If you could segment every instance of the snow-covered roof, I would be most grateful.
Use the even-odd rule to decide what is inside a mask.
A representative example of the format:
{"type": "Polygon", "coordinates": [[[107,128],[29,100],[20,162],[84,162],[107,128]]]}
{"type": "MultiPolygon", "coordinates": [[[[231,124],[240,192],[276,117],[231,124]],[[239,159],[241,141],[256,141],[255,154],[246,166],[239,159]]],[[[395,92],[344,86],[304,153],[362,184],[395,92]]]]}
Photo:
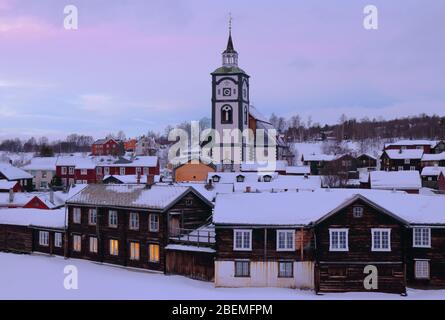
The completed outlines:
{"type": "Polygon", "coordinates": [[[7,180],[32,179],[34,177],[27,172],[21,169],[8,164],[0,164],[0,173],[4,175],[5,176],[7,180]]]}
{"type": "MultiPolygon", "coordinates": [[[[103,180],[106,180],[112,177],[120,181],[121,183],[126,184],[134,184],[138,183],[138,176],[136,175],[108,175],[104,176],[103,180]]],[[[147,182],[147,177],[146,175],[142,175],[141,174],[139,183],[144,184],[147,182]]],[[[159,182],[160,180],[160,175],[155,175],[154,178],[154,182],[159,182]]]]}
{"type": "Polygon", "coordinates": [[[404,192],[358,189],[321,189],[314,192],[296,192],[268,193],[264,194],[258,193],[228,194],[218,195],[216,201],[213,220],[216,225],[226,224],[231,225],[249,225],[304,226],[315,222],[354,199],[360,196],[405,221],[414,224],[445,224],[445,213],[443,209],[445,205],[445,197],[441,196],[412,195],[404,192]]]}
{"type": "Polygon", "coordinates": [[[31,159],[31,162],[23,167],[22,168],[23,170],[30,171],[46,170],[47,171],[55,171],[56,169],[57,157],[36,157],[31,159]]]}
{"type": "Polygon", "coordinates": [[[336,155],[320,154],[310,153],[312,154],[303,154],[303,157],[304,161],[331,161],[336,159],[337,157],[336,155]]]}
{"type": "Polygon", "coordinates": [[[56,165],[59,166],[71,166],[76,168],[77,169],[95,169],[96,165],[92,158],[88,157],[80,156],[62,156],[57,159],[57,161],[56,165]]]}
{"type": "Polygon", "coordinates": [[[288,164],[287,161],[283,160],[277,160],[275,161],[270,161],[266,163],[256,163],[258,162],[250,163],[242,163],[241,166],[241,171],[246,172],[267,171],[285,171],[288,164]]]}
{"type": "Polygon", "coordinates": [[[423,176],[439,176],[441,172],[445,175],[445,167],[433,166],[423,167],[421,174],[423,176]]]}
{"type": "Polygon", "coordinates": [[[123,167],[156,167],[158,162],[158,157],[156,156],[138,156],[133,159],[129,159],[130,161],[129,163],[117,164],[116,165],[116,166],[123,167]]]}
{"type": "Polygon", "coordinates": [[[14,186],[19,182],[15,181],[10,181],[3,179],[1,179],[0,182],[0,190],[9,190],[14,188],[14,186]]]}
{"type": "Polygon", "coordinates": [[[321,188],[321,176],[296,176],[278,175],[276,178],[269,182],[260,182],[256,181],[250,182],[234,182],[234,188],[235,192],[245,192],[247,188],[250,188],[251,192],[279,192],[289,190],[315,190],[321,188]]]}
{"type": "Polygon", "coordinates": [[[262,122],[269,123],[270,125],[270,121],[260,112],[254,106],[250,105],[249,108],[249,114],[255,119],[262,122]]]}
{"type": "Polygon", "coordinates": [[[423,155],[423,150],[419,149],[414,149],[398,150],[393,149],[389,150],[385,150],[386,153],[390,159],[421,159],[423,155]]]}
{"type": "Polygon", "coordinates": [[[445,160],[445,152],[441,152],[443,153],[435,154],[424,154],[421,160],[424,161],[441,161],[445,160]]]}
{"type": "Polygon", "coordinates": [[[33,197],[30,197],[28,193],[26,193],[18,192],[13,194],[13,200],[14,201],[10,202],[10,194],[5,192],[6,193],[0,193],[0,207],[7,207],[12,206],[17,207],[21,207],[27,204],[32,198],[33,197]]]}
{"type": "Polygon", "coordinates": [[[9,225],[31,226],[51,228],[58,228],[60,229],[65,228],[65,209],[49,210],[30,209],[18,208],[13,209],[0,209],[0,224],[9,225]]]}
{"type": "Polygon", "coordinates": [[[363,153],[358,156],[357,157],[357,158],[364,157],[362,156],[368,157],[372,159],[377,160],[376,156],[373,155],[369,153],[363,153]]]}
{"type": "Polygon", "coordinates": [[[385,149],[386,147],[395,146],[426,146],[435,147],[439,141],[435,140],[401,140],[399,141],[390,143],[386,143],[385,145],[385,149]]]}
{"type": "Polygon", "coordinates": [[[394,189],[399,190],[417,190],[422,187],[420,175],[418,171],[374,171],[370,172],[370,183],[372,189],[383,189],[390,190],[394,189]]]}
{"type": "Polygon", "coordinates": [[[214,172],[208,173],[207,180],[213,179],[214,176],[218,176],[221,178],[220,179],[218,183],[233,183],[237,182],[237,177],[240,176],[244,177],[244,182],[253,183],[263,179],[264,176],[271,176],[273,181],[277,176],[278,178],[278,173],[274,172],[266,172],[261,171],[257,172],[214,172]]]}
{"type": "Polygon", "coordinates": [[[196,252],[215,253],[216,252],[214,249],[207,247],[201,247],[189,245],[171,244],[170,244],[165,247],[166,250],[191,251],[196,252]]]}
{"type": "Polygon", "coordinates": [[[10,193],[0,193],[0,207],[22,207],[26,205],[33,199],[36,197],[46,205],[50,209],[54,209],[63,206],[65,202],[65,199],[62,192],[54,192],[53,201],[52,203],[51,200],[50,192],[31,192],[27,193],[19,192],[15,192],[13,195],[13,200],[14,201],[10,202],[10,193]]]}
{"type": "Polygon", "coordinates": [[[188,192],[193,190],[197,194],[201,196],[194,188],[164,184],[154,185],[147,189],[145,185],[131,184],[111,184],[107,185],[97,184],[90,184],[85,188],[74,196],[67,200],[67,204],[75,204],[94,205],[112,207],[139,208],[144,209],[153,209],[164,210],[188,192]]]}
{"type": "Polygon", "coordinates": [[[310,174],[310,167],[308,166],[287,166],[286,169],[286,174],[310,174]]]}

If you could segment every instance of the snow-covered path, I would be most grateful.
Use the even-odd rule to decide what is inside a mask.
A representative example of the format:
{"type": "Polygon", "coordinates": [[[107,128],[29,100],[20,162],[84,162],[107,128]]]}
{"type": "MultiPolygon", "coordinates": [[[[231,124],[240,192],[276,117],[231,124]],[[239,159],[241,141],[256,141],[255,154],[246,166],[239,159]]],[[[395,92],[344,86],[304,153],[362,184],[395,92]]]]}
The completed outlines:
{"type": "Polygon", "coordinates": [[[86,261],[72,259],[66,260],[60,257],[53,257],[38,255],[20,255],[0,253],[0,299],[147,299],[173,300],[178,299],[190,300],[199,299],[226,299],[241,300],[282,299],[286,300],[297,299],[305,300],[318,299],[445,299],[445,290],[424,291],[418,290],[409,290],[409,297],[402,297],[398,295],[361,293],[315,295],[312,291],[305,291],[275,288],[214,288],[212,283],[197,281],[178,276],[171,276],[98,264],[86,261]],[[63,284],[65,276],[64,269],[66,265],[74,265],[78,268],[79,286],[78,290],[66,290],[63,284]]]}

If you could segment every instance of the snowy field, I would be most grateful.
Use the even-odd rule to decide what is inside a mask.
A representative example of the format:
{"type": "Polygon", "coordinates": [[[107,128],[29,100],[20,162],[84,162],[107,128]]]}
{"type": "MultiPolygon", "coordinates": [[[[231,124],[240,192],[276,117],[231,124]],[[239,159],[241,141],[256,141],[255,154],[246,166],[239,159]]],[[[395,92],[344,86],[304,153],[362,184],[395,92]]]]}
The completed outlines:
{"type": "Polygon", "coordinates": [[[212,283],[197,281],[178,276],[167,276],[160,274],[99,264],[87,261],[71,259],[66,260],[61,257],[52,257],[41,255],[20,255],[0,253],[0,299],[132,299],[189,300],[197,300],[202,299],[211,300],[224,299],[237,300],[262,300],[266,299],[277,300],[304,300],[321,299],[325,300],[340,299],[388,299],[445,299],[445,290],[433,290],[429,291],[415,290],[409,290],[407,298],[399,295],[372,293],[327,294],[320,296],[315,295],[312,291],[272,288],[214,288],[212,283]],[[78,270],[78,290],[66,290],[63,284],[65,275],[64,271],[65,265],[75,265],[78,270]]]}

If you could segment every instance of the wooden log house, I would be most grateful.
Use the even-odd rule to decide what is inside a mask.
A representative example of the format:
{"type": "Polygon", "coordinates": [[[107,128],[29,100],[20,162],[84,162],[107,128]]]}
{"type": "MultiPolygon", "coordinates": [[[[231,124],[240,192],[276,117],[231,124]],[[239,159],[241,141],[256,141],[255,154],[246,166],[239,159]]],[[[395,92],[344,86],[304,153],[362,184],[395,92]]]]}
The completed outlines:
{"type": "Polygon", "coordinates": [[[213,204],[193,188],[166,184],[152,185],[90,185],[79,193],[67,201],[68,219],[67,248],[66,256],[126,266],[160,271],[164,272],[166,268],[166,258],[167,252],[165,248],[170,242],[170,238],[180,236],[184,230],[194,230],[210,221],[213,204]]]}

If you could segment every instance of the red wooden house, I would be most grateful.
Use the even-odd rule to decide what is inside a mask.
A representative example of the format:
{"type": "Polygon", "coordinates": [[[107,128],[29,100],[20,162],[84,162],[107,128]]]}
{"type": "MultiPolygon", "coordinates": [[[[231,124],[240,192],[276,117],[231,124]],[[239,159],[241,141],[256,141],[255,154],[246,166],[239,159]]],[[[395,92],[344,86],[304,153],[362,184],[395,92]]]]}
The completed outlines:
{"type": "Polygon", "coordinates": [[[123,153],[120,147],[120,141],[113,139],[109,138],[111,139],[100,139],[95,141],[92,146],[92,155],[95,156],[113,155],[115,156],[120,155],[123,153]]]}

